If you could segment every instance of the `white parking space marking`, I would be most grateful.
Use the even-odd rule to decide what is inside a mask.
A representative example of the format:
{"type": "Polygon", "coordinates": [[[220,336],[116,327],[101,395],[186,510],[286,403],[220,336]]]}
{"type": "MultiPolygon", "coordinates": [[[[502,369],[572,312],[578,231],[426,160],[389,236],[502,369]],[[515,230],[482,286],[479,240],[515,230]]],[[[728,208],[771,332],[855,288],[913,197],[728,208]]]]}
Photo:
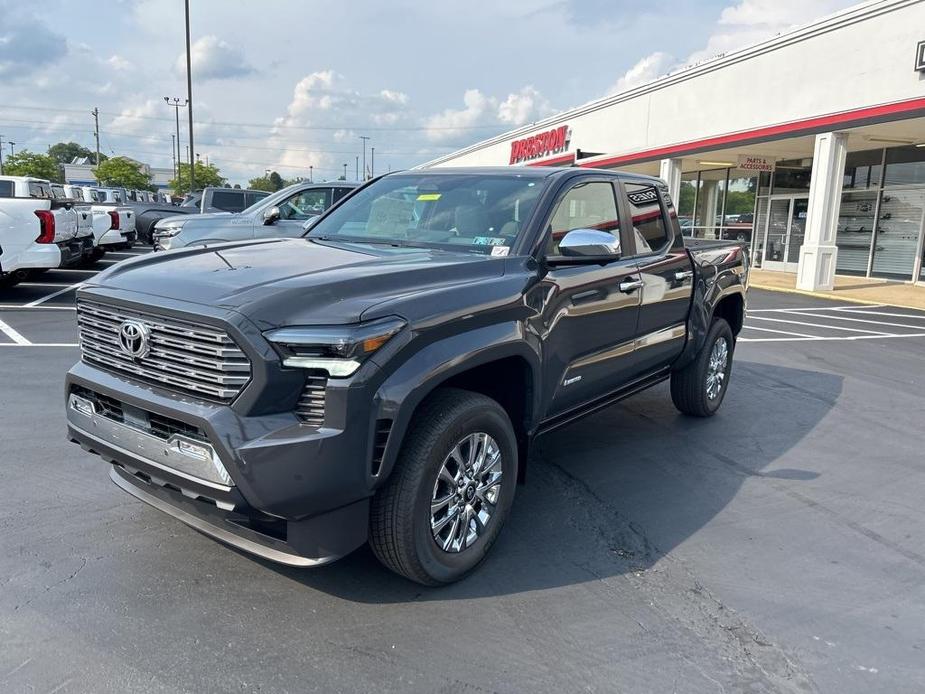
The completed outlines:
{"type": "Polygon", "coordinates": [[[745,342],[854,341],[858,340],[908,338],[925,337],[925,312],[898,313],[895,308],[879,304],[868,306],[849,305],[758,309],[749,311],[739,340],[745,342]],[[766,332],[780,336],[765,336],[766,332]],[[764,327],[771,323],[774,327],[764,327]]]}
{"type": "Polygon", "coordinates": [[[44,303],[49,300],[78,288],[84,283],[79,281],[78,283],[65,287],[60,290],[47,295],[24,305],[25,308],[35,307],[44,303]]]}
{"type": "Polygon", "coordinates": [[[824,328],[828,330],[833,330],[866,333],[877,335],[884,335],[889,334],[879,331],[875,331],[850,327],[836,326],[826,325],[786,319],[780,318],[759,317],[755,316],[754,320],[772,321],[775,322],[792,324],[811,327],[824,328]]]}
{"type": "Polygon", "coordinates": [[[4,333],[13,343],[0,343],[3,346],[30,346],[31,344],[26,338],[4,321],[0,320],[0,332],[4,333]]]}

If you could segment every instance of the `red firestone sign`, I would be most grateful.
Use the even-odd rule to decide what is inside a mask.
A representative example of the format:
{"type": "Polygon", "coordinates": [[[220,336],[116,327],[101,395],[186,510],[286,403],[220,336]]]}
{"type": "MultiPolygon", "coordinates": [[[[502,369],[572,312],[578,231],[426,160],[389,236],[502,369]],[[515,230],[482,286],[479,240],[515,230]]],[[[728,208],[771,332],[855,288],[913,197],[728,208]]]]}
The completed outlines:
{"type": "Polygon", "coordinates": [[[569,146],[570,132],[567,124],[557,128],[522,139],[513,141],[511,144],[510,165],[538,158],[564,150],[569,146]]]}

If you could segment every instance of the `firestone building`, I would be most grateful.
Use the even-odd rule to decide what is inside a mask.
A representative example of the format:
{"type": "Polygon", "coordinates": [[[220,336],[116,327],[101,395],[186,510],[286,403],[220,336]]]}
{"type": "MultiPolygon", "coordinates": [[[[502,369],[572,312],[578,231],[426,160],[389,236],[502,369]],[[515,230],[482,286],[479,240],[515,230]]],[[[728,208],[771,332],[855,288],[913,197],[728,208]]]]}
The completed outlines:
{"type": "Polygon", "coordinates": [[[700,238],[736,239],[748,243],[754,266],[797,273],[797,286],[804,289],[832,289],[836,273],[925,283],[925,2],[921,0],[873,0],[746,48],[675,72],[648,84],[589,103],[431,161],[423,166],[540,165],[615,168],[661,176],[669,185],[685,234],[700,238]]]}

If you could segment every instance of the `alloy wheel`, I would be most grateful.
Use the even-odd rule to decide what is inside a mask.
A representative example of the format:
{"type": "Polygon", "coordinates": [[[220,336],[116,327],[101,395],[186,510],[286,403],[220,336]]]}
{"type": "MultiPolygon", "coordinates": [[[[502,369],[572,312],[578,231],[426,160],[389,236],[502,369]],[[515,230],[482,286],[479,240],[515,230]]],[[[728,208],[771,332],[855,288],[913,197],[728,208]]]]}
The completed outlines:
{"type": "Polygon", "coordinates": [[[711,351],[707,368],[706,379],[706,391],[707,397],[711,400],[715,400],[721,392],[725,381],[729,354],[727,341],[721,336],[714,344],[711,351]]]}

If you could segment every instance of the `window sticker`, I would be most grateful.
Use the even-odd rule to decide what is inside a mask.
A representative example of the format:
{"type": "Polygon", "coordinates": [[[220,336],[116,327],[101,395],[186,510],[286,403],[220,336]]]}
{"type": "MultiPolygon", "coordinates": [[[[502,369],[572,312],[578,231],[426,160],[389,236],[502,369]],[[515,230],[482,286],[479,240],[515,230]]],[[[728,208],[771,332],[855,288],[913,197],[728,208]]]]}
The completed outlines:
{"type": "Polygon", "coordinates": [[[441,193],[422,193],[417,196],[417,201],[438,201],[441,197],[441,193]]]}
{"type": "Polygon", "coordinates": [[[492,247],[490,255],[494,257],[499,257],[508,256],[510,248],[509,246],[497,245],[492,247]]]}
{"type": "Polygon", "coordinates": [[[480,236],[473,239],[472,243],[476,245],[488,245],[497,246],[502,245],[506,242],[504,238],[489,237],[480,236]]]}

